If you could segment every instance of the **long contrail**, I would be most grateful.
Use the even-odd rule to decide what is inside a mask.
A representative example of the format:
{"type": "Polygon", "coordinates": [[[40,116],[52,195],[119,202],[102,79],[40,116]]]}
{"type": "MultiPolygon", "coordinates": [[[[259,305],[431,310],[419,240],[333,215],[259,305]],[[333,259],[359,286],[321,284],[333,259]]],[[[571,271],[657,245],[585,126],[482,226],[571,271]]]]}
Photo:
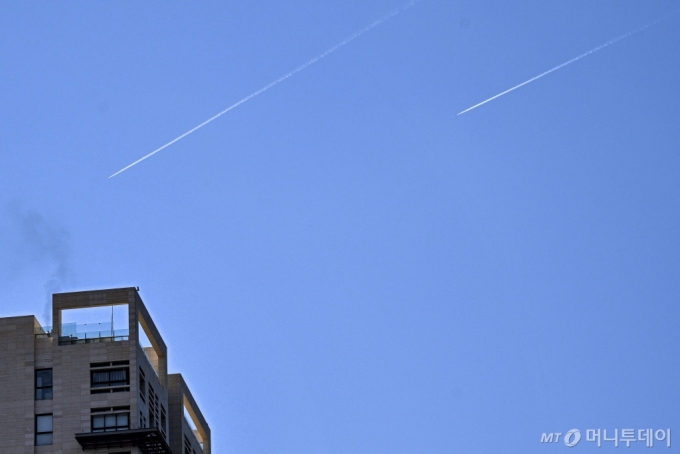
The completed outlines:
{"type": "Polygon", "coordinates": [[[413,0],[409,2],[376,20],[320,54],[293,70],[289,72],[230,106],[193,128],[176,138],[113,174],[108,178],[111,178],[125,171],[180,140],[223,115],[242,104],[275,86],[315,63],[374,28],[391,18],[415,5],[421,0],[413,0]]]}
{"type": "Polygon", "coordinates": [[[585,57],[609,46],[619,41],[631,36],[659,23],[660,22],[677,13],[677,12],[661,17],[634,30],[609,41],[563,63],[536,76],[528,80],[517,85],[460,112],[456,115],[461,115],[485,104],[530,83],[551,73],[560,69],[585,57]]]}

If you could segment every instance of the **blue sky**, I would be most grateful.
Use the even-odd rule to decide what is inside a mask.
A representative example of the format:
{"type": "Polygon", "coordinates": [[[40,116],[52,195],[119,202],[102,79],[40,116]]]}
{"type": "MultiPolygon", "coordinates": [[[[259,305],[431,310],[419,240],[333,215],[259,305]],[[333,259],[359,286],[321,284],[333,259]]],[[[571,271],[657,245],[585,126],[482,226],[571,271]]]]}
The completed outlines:
{"type": "MultiPolygon", "coordinates": [[[[449,2],[425,0],[160,153],[110,180],[108,176],[305,62],[404,3],[389,0],[357,2],[4,2],[0,16],[0,269],[2,315],[35,314],[44,321],[46,292],[137,286],[167,344],[171,371],[182,371],[211,426],[215,453],[348,453],[547,452],[569,448],[539,443],[541,433],[567,430],[645,428],[680,430],[679,418],[680,172],[679,14],[464,115],[455,113],[678,8],[678,2],[449,2]]],[[[583,439],[575,451],[598,450],[583,439]]]]}

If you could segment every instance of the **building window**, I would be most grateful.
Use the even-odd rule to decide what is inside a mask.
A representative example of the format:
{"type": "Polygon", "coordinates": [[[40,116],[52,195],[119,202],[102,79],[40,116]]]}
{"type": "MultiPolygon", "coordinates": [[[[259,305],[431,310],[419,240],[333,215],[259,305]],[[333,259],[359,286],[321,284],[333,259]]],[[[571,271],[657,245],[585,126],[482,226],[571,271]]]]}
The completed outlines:
{"type": "Polygon", "coordinates": [[[160,407],[161,411],[160,416],[161,421],[160,425],[160,429],[162,434],[164,438],[168,438],[166,436],[166,428],[167,420],[165,408],[161,405],[160,407]]]}
{"type": "Polygon", "coordinates": [[[46,415],[37,415],[35,422],[36,428],[35,445],[38,446],[48,445],[52,445],[53,441],[53,417],[51,413],[46,415]]]}
{"type": "Polygon", "coordinates": [[[108,432],[124,430],[129,430],[129,412],[125,413],[120,413],[96,415],[91,416],[92,432],[108,432]]]}
{"type": "Polygon", "coordinates": [[[35,400],[51,400],[53,397],[52,369],[46,369],[42,370],[36,370],[35,377],[35,400]]]}
{"type": "Polygon", "coordinates": [[[129,384],[128,375],[128,368],[124,369],[116,369],[97,371],[92,371],[92,379],[91,383],[93,388],[98,387],[123,386],[129,384]]]}
{"type": "Polygon", "coordinates": [[[184,439],[184,454],[192,454],[191,451],[192,451],[191,447],[191,443],[185,434],[184,439]]]}
{"type": "Polygon", "coordinates": [[[158,413],[159,412],[158,408],[159,404],[157,396],[154,391],[152,386],[149,384],[149,391],[148,396],[149,400],[148,407],[149,423],[149,427],[153,428],[157,427],[159,422],[158,413]]]}
{"type": "Polygon", "coordinates": [[[139,383],[140,397],[143,402],[146,403],[146,386],[145,375],[141,368],[139,370],[139,383]]]}
{"type": "Polygon", "coordinates": [[[96,370],[91,372],[91,387],[94,388],[105,387],[122,386],[129,385],[129,371],[128,367],[123,369],[96,370]]]}

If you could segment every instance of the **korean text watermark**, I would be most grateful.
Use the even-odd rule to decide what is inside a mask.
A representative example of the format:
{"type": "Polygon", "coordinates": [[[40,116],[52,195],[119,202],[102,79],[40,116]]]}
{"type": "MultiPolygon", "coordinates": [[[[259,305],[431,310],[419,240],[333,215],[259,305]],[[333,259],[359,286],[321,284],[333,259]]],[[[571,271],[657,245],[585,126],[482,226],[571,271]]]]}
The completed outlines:
{"type": "MultiPolygon", "coordinates": [[[[644,442],[646,447],[654,447],[656,441],[658,445],[664,445],[669,448],[671,447],[671,429],[615,429],[609,432],[605,429],[586,429],[585,441],[597,443],[598,448],[602,446],[603,442],[612,442],[616,448],[621,444],[625,444],[629,448],[631,443],[644,442]]],[[[540,443],[560,443],[560,438],[566,447],[573,447],[579,444],[582,438],[581,430],[576,429],[572,429],[564,433],[560,432],[542,433],[540,443]]]]}

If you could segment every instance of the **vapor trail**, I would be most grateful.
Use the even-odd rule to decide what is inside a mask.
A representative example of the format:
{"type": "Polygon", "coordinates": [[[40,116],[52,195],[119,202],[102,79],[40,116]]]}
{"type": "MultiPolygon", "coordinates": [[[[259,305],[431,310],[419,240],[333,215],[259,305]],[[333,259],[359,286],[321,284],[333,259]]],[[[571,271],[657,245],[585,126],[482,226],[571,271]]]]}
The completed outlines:
{"type": "Polygon", "coordinates": [[[249,95],[193,128],[176,138],[113,174],[108,178],[111,178],[119,174],[141,162],[199,129],[233,109],[298,73],[352,41],[391,18],[415,5],[419,0],[413,0],[398,8],[376,20],[310,60],[249,95]]]}
{"type": "Polygon", "coordinates": [[[461,115],[515,90],[549,74],[598,51],[630,36],[640,32],[666,19],[677,12],[670,15],[661,17],[634,30],[609,41],[563,63],[536,76],[511,88],[506,90],[471,107],[458,113],[457,115],[461,115]]]}

